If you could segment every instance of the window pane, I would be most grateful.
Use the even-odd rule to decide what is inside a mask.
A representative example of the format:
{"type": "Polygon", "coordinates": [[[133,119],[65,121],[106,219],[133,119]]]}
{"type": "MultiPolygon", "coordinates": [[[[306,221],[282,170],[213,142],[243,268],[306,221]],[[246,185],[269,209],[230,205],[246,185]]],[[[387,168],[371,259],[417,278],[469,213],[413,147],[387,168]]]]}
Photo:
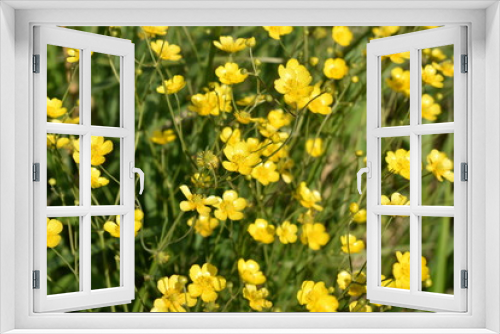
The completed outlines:
{"type": "Polygon", "coordinates": [[[80,291],[79,284],[79,237],[80,217],[65,217],[61,218],[49,217],[47,220],[47,294],[59,294],[80,291]]]}
{"type": "Polygon", "coordinates": [[[422,290],[432,292],[450,294],[454,294],[454,226],[452,217],[421,217],[422,239],[422,290]]]}
{"type": "Polygon", "coordinates": [[[381,58],[381,123],[383,127],[393,126],[410,125],[410,51],[405,52],[383,56],[381,58]]]}
{"type": "Polygon", "coordinates": [[[421,50],[422,60],[422,123],[425,124],[443,122],[453,122],[454,82],[454,60],[453,56],[454,52],[454,45],[449,45],[440,47],[421,50]]]}
{"type": "Polygon", "coordinates": [[[410,220],[408,216],[381,216],[381,279],[381,286],[393,288],[408,289],[410,288],[410,235],[410,220]]]}
{"type": "Polygon", "coordinates": [[[454,206],[454,135],[452,134],[441,134],[439,135],[427,135],[421,136],[422,148],[422,205],[441,205],[454,206]]]}
{"type": "Polygon", "coordinates": [[[91,220],[92,227],[91,234],[91,283],[91,287],[93,290],[120,286],[120,226],[121,216],[93,216],[91,220]]]}
{"type": "Polygon", "coordinates": [[[120,139],[98,136],[92,136],[91,143],[91,175],[92,205],[120,205],[120,139]]]}
{"type": "Polygon", "coordinates": [[[120,67],[121,57],[94,52],[91,57],[92,110],[91,119],[91,125],[119,127],[120,125],[120,67]]]}
{"type": "Polygon", "coordinates": [[[47,134],[47,206],[71,206],[80,205],[79,200],[79,184],[80,180],[79,173],[79,158],[78,154],[80,145],[79,136],[54,134],[47,134]]]}
{"type": "Polygon", "coordinates": [[[381,202],[382,205],[407,205],[410,198],[410,150],[409,137],[394,137],[390,138],[381,138],[381,193],[382,197],[381,202]]]}
{"type": "Polygon", "coordinates": [[[47,122],[78,124],[80,123],[79,114],[79,66],[80,50],[51,45],[47,45],[47,122]]]}

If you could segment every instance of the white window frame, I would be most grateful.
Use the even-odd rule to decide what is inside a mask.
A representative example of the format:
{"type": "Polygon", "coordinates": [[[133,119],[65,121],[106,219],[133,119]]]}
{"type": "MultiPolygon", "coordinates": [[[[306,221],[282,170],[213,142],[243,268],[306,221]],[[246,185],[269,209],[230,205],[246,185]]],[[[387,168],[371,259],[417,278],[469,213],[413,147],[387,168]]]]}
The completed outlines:
{"type": "Polygon", "coordinates": [[[500,101],[498,92],[500,80],[500,13],[497,3],[466,1],[458,3],[442,1],[426,2],[337,2],[293,1],[221,3],[217,2],[144,2],[140,4],[131,1],[119,4],[107,1],[55,2],[27,2],[7,1],[0,4],[1,77],[0,168],[0,233],[0,294],[1,331],[15,329],[14,333],[37,333],[36,329],[50,328],[49,333],[71,333],[70,328],[88,329],[88,333],[120,332],[145,333],[147,328],[158,333],[237,332],[239,328],[267,329],[266,333],[292,332],[299,333],[307,332],[330,333],[340,332],[387,333],[439,333],[492,333],[500,331],[499,277],[500,273],[499,253],[500,231],[497,223],[500,219],[500,176],[498,172],[500,157],[499,149],[487,151],[486,140],[496,148],[500,145],[500,138],[498,134],[500,101]],[[469,53],[471,61],[469,65],[469,119],[468,123],[471,189],[469,207],[469,233],[472,241],[468,244],[469,262],[469,283],[468,296],[470,308],[467,313],[401,314],[158,314],[32,314],[32,290],[29,289],[32,265],[30,258],[32,205],[28,199],[32,185],[30,178],[31,166],[32,110],[27,96],[31,96],[31,32],[34,24],[83,25],[320,25],[402,25],[466,24],[469,28],[469,53]],[[145,8],[143,10],[125,9],[112,9],[116,6],[145,8]],[[484,213],[488,205],[488,222],[484,213]],[[129,328],[138,328],[140,323],[142,329],[134,331],[129,328]],[[4,209],[15,206],[15,211],[4,209]],[[486,249],[489,256],[485,265],[486,249]],[[490,64],[487,72],[484,63],[490,64]],[[13,188],[16,196],[11,199],[13,188]],[[15,88],[11,83],[15,77],[15,88]]]}

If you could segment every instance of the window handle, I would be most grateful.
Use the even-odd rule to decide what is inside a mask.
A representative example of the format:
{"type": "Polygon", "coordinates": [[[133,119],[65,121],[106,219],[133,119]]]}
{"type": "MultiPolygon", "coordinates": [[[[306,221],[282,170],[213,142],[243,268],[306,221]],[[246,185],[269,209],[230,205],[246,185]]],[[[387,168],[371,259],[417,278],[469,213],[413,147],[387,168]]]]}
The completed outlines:
{"type": "Polygon", "coordinates": [[[371,162],[367,162],[367,167],[363,168],[360,169],[357,173],[357,188],[360,195],[362,194],[361,186],[362,180],[361,181],[362,174],[366,173],[368,179],[371,178],[371,162]]]}
{"type": "Polygon", "coordinates": [[[130,162],[129,165],[130,174],[130,178],[134,179],[134,175],[135,173],[139,174],[140,187],[139,194],[142,195],[144,188],[144,173],[140,168],[136,168],[133,166],[133,162],[130,162]]]}

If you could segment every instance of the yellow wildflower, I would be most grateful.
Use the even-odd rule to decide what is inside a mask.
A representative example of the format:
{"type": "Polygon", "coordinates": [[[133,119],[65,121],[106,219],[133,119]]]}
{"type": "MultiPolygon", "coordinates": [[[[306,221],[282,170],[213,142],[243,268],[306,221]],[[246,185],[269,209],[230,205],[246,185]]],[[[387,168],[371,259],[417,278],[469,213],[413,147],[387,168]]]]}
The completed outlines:
{"type": "Polygon", "coordinates": [[[71,143],[69,138],[65,137],[59,138],[57,138],[57,135],[49,134],[47,136],[47,147],[51,147],[54,146],[58,149],[60,149],[64,147],[66,147],[71,143]]]}
{"type": "Polygon", "coordinates": [[[264,29],[268,32],[270,37],[279,41],[281,36],[289,34],[293,31],[293,27],[291,26],[263,26],[264,29]]]}
{"type": "Polygon", "coordinates": [[[218,297],[217,292],[223,290],[226,286],[226,280],[221,276],[217,276],[217,268],[209,263],[205,263],[200,269],[200,265],[193,265],[190,270],[189,276],[193,282],[188,287],[189,294],[193,297],[197,297],[201,296],[201,299],[206,303],[215,301],[218,297]]]}
{"type": "Polygon", "coordinates": [[[276,169],[277,167],[275,163],[271,161],[266,161],[265,163],[261,163],[254,167],[251,174],[252,177],[265,186],[269,184],[269,183],[273,183],[279,181],[280,176],[276,169]]]}
{"type": "Polygon", "coordinates": [[[228,161],[223,161],[223,167],[229,171],[238,172],[243,175],[250,175],[252,172],[254,166],[260,162],[260,157],[258,153],[253,153],[248,143],[243,141],[232,145],[227,144],[223,151],[228,161]]]}
{"type": "Polygon", "coordinates": [[[320,223],[311,223],[309,224],[304,224],[302,228],[301,241],[304,245],[308,245],[309,248],[313,250],[318,250],[322,247],[326,245],[330,239],[330,238],[327,232],[325,232],[325,226],[320,223]]]}
{"type": "Polygon", "coordinates": [[[139,33],[140,37],[143,37],[144,34],[149,37],[156,37],[157,35],[162,36],[166,35],[169,27],[167,26],[141,26],[142,29],[144,33],[139,33]]]}
{"type": "Polygon", "coordinates": [[[310,281],[304,281],[300,289],[297,294],[297,298],[300,305],[305,305],[307,309],[311,312],[336,312],[338,305],[338,301],[335,296],[331,296],[323,281],[318,282],[310,281]]]}
{"type": "Polygon", "coordinates": [[[156,91],[161,94],[173,94],[178,92],[183,88],[185,87],[186,83],[184,77],[180,75],[175,75],[174,77],[168,80],[164,80],[163,85],[156,88],[156,91]]]}
{"type": "Polygon", "coordinates": [[[358,304],[358,301],[354,301],[349,304],[349,311],[352,312],[372,312],[373,310],[371,306],[367,304],[362,305],[360,301],[358,304]]]}
{"type": "MultiPolygon", "coordinates": [[[[213,44],[219,49],[226,52],[230,53],[234,53],[242,50],[246,48],[247,46],[247,42],[248,40],[244,38],[239,38],[235,40],[234,40],[232,36],[220,36],[220,41],[214,41],[213,44]]],[[[254,37],[253,40],[255,40],[254,37]]]]}
{"type": "Polygon", "coordinates": [[[410,95],[410,71],[404,70],[400,67],[396,67],[391,70],[391,78],[386,78],[386,82],[389,87],[396,92],[401,92],[408,96],[410,95]]]}
{"type": "Polygon", "coordinates": [[[55,219],[51,219],[47,218],[47,247],[49,248],[53,248],[57,246],[60,242],[61,240],[61,236],[59,235],[62,231],[63,229],[63,225],[59,220],[55,219]]]}
{"type": "Polygon", "coordinates": [[[353,35],[350,29],[346,26],[336,26],[332,28],[332,37],[335,42],[342,46],[348,46],[351,42],[353,38],[353,35]]]}
{"type": "Polygon", "coordinates": [[[333,102],[333,95],[325,92],[321,94],[320,84],[316,84],[310,95],[310,100],[308,104],[308,108],[311,112],[326,115],[332,112],[331,106],[333,102]]]}
{"type": "Polygon", "coordinates": [[[387,37],[392,35],[399,31],[400,27],[398,26],[381,26],[379,27],[373,28],[372,31],[374,34],[376,38],[378,38],[387,37]]]}
{"type": "Polygon", "coordinates": [[[47,96],[47,115],[51,118],[57,118],[62,116],[67,113],[67,108],[63,108],[62,105],[62,101],[56,98],[49,99],[47,96]]]}
{"type": "Polygon", "coordinates": [[[221,141],[230,145],[234,145],[241,141],[241,133],[240,129],[236,128],[234,130],[230,127],[227,127],[223,128],[219,137],[221,141]]]}
{"type": "Polygon", "coordinates": [[[164,145],[173,141],[176,139],[176,135],[172,129],[169,129],[161,131],[157,130],[153,131],[153,135],[150,139],[153,143],[161,145],[164,145]]]}
{"type": "Polygon", "coordinates": [[[407,197],[397,192],[396,192],[392,194],[390,198],[388,196],[384,195],[381,196],[381,205],[410,205],[410,202],[407,197]]]}
{"type": "MultiPolygon", "coordinates": [[[[104,156],[110,153],[113,149],[113,142],[110,140],[104,140],[104,137],[100,136],[91,136],[91,165],[96,166],[101,165],[107,160],[104,156]]],[[[73,141],[74,151],[73,158],[76,163],[80,163],[80,140],[78,139],[73,141]]]]}
{"type": "Polygon", "coordinates": [[[340,236],[341,244],[342,244],[341,248],[344,253],[348,254],[352,254],[361,252],[365,247],[363,240],[357,240],[357,239],[354,235],[348,234],[349,235],[340,236]]]}
{"type": "Polygon", "coordinates": [[[447,60],[439,64],[433,63],[433,67],[440,71],[441,71],[442,74],[448,77],[453,77],[454,75],[454,65],[452,60],[447,60]]]}
{"type": "Polygon", "coordinates": [[[367,214],[366,209],[360,209],[358,204],[353,202],[354,203],[351,203],[349,208],[351,213],[353,214],[352,219],[354,222],[361,223],[365,223],[366,221],[367,214]]]}
{"type": "Polygon", "coordinates": [[[257,104],[266,100],[265,95],[258,95],[252,94],[254,95],[249,95],[237,101],[236,104],[239,106],[248,106],[252,105],[257,104]]]}
{"type": "Polygon", "coordinates": [[[276,230],[276,234],[278,235],[280,242],[284,244],[295,243],[297,240],[297,229],[298,231],[297,225],[293,224],[292,224],[288,221],[284,221],[276,230]]]}
{"type": "Polygon", "coordinates": [[[388,57],[392,62],[397,64],[401,64],[405,62],[405,60],[410,59],[410,52],[409,51],[405,52],[397,53],[386,56],[382,56],[382,59],[384,59],[388,57]]]}
{"type": "Polygon", "coordinates": [[[66,61],[70,63],[78,63],[80,58],[80,51],[79,49],[67,48],[66,50],[67,56],[66,61]]]}
{"type": "Polygon", "coordinates": [[[287,62],[286,66],[280,65],[278,69],[278,73],[280,78],[274,81],[274,88],[280,93],[284,95],[285,102],[290,105],[297,108],[303,108],[307,103],[313,88],[310,84],[312,80],[312,76],[311,75],[305,66],[300,64],[297,59],[292,58],[287,62]]]}
{"type": "Polygon", "coordinates": [[[267,222],[265,219],[257,218],[254,223],[249,225],[248,230],[249,234],[257,241],[267,244],[274,242],[275,238],[274,233],[275,235],[275,227],[267,222]]]}
{"type": "Polygon", "coordinates": [[[184,195],[188,201],[182,201],[180,204],[180,209],[185,212],[192,211],[196,210],[200,215],[208,215],[212,210],[206,205],[214,205],[218,203],[219,199],[214,196],[209,196],[207,199],[204,195],[198,194],[192,194],[188,187],[185,185],[178,187],[184,195]]]}
{"type": "Polygon", "coordinates": [[[173,275],[169,277],[164,277],[157,281],[157,289],[164,295],[154,301],[154,306],[151,310],[151,312],[186,312],[185,305],[191,307],[196,305],[196,299],[191,297],[188,293],[185,293],[185,284],[186,278],[178,275],[173,275]]]}
{"type": "Polygon", "coordinates": [[[151,48],[161,59],[166,60],[176,61],[182,58],[183,57],[179,54],[181,50],[182,49],[178,46],[173,44],[170,45],[167,41],[159,40],[155,40],[157,41],[152,41],[150,42],[151,48]]]}
{"type": "Polygon", "coordinates": [[[438,74],[436,69],[434,66],[430,65],[426,65],[422,70],[422,81],[425,83],[437,88],[442,88],[443,86],[443,81],[444,79],[442,75],[438,74]]]}
{"type": "MultiPolygon", "coordinates": [[[[118,238],[120,237],[120,223],[121,217],[122,216],[119,215],[115,216],[116,222],[116,223],[112,221],[108,221],[103,225],[104,230],[111,234],[111,236],[118,238]]],[[[135,209],[134,214],[134,232],[136,237],[137,235],[139,230],[142,228],[143,224],[144,212],[140,209],[135,209]]]]}
{"type": "Polygon", "coordinates": [[[357,271],[352,274],[351,281],[349,287],[348,294],[353,297],[358,297],[365,293],[366,293],[366,276],[365,272],[357,271]]]}
{"type": "Polygon", "coordinates": [[[202,188],[208,188],[212,185],[211,183],[212,179],[211,176],[204,173],[194,173],[192,177],[191,176],[191,181],[195,187],[202,188]]]}
{"type": "Polygon", "coordinates": [[[423,94],[421,99],[422,117],[423,118],[430,121],[434,121],[436,120],[438,115],[441,114],[441,107],[438,103],[434,103],[434,98],[431,96],[427,94],[423,94]]]}
{"type": "Polygon", "coordinates": [[[260,285],[266,282],[266,278],[260,269],[259,264],[255,261],[250,259],[246,261],[241,258],[238,261],[238,271],[241,279],[246,283],[254,285],[260,285]]]}
{"type": "Polygon", "coordinates": [[[331,295],[322,295],[309,309],[310,312],[337,312],[338,307],[339,305],[338,301],[336,297],[331,295]]]}
{"type": "Polygon", "coordinates": [[[301,182],[298,189],[297,190],[297,195],[300,202],[303,207],[308,208],[312,208],[318,211],[322,211],[323,207],[316,203],[321,201],[322,200],[321,195],[318,190],[310,190],[307,186],[305,182],[301,182]]]}
{"type": "Polygon", "coordinates": [[[334,59],[330,58],[325,61],[323,71],[325,75],[325,76],[331,79],[339,80],[341,79],[348,74],[349,68],[346,64],[345,60],[341,58],[336,58],[334,59]]]}
{"type": "Polygon", "coordinates": [[[388,169],[391,173],[398,174],[402,176],[409,181],[410,177],[410,150],[406,151],[405,149],[399,149],[395,152],[389,151],[386,155],[385,160],[388,165],[388,169]]]}
{"type": "Polygon", "coordinates": [[[232,220],[240,220],[244,218],[242,211],[246,208],[247,202],[245,198],[239,197],[237,192],[233,190],[227,190],[217,204],[213,205],[218,209],[214,213],[215,217],[220,220],[225,220],[228,218],[232,220]]]}
{"type": "MultiPolygon", "coordinates": [[[[395,287],[401,289],[410,289],[410,252],[401,253],[400,251],[396,251],[396,255],[398,262],[394,263],[393,266],[392,272],[395,279],[395,287]]],[[[426,264],[426,258],[422,256],[421,263],[421,280],[423,281],[427,280],[430,276],[429,269],[426,264]]]]}
{"type": "Polygon", "coordinates": [[[433,149],[427,156],[427,164],[426,169],[434,174],[434,175],[441,183],[443,180],[443,178],[451,182],[454,182],[453,162],[452,160],[448,158],[445,152],[441,152],[435,149],[433,149]]]}
{"type": "Polygon", "coordinates": [[[249,300],[249,304],[252,309],[257,311],[261,311],[265,308],[271,308],[273,303],[265,299],[269,296],[269,291],[265,288],[258,289],[255,285],[246,284],[243,290],[243,297],[248,300],[249,300]]]}
{"type": "Polygon", "coordinates": [[[322,138],[315,138],[311,139],[306,140],[306,150],[309,155],[313,157],[319,157],[323,155],[325,151],[322,138]]]}
{"type": "Polygon", "coordinates": [[[340,289],[344,290],[350,285],[352,280],[351,276],[347,271],[343,270],[344,271],[339,272],[337,276],[337,283],[340,289]]]}
{"type": "Polygon", "coordinates": [[[236,84],[243,82],[248,76],[248,74],[242,72],[242,69],[239,68],[238,64],[234,63],[227,63],[223,66],[219,66],[215,71],[215,73],[219,79],[221,83],[229,85],[236,84]]]}
{"type": "Polygon", "coordinates": [[[189,226],[193,226],[194,224],[194,229],[196,233],[197,233],[203,237],[209,237],[213,232],[219,225],[219,221],[215,218],[209,216],[211,215],[201,215],[196,218],[193,217],[188,220],[187,225],[189,226]]]}
{"type": "Polygon", "coordinates": [[[106,177],[101,177],[101,171],[96,168],[92,167],[91,170],[91,188],[99,188],[108,184],[109,184],[109,179],[105,178],[106,177]]]}
{"type": "Polygon", "coordinates": [[[427,48],[422,50],[422,52],[426,55],[432,57],[432,58],[440,61],[445,59],[446,57],[446,56],[442,51],[440,48],[435,48],[429,49],[431,48],[427,48]]]}
{"type": "Polygon", "coordinates": [[[317,57],[310,57],[309,60],[309,64],[312,66],[316,66],[319,62],[319,58],[317,57]]]}
{"type": "Polygon", "coordinates": [[[215,92],[208,92],[205,94],[196,94],[191,97],[192,106],[191,104],[188,109],[197,113],[202,116],[212,115],[216,116],[220,114],[219,103],[218,98],[215,92]]]}
{"type": "Polygon", "coordinates": [[[268,121],[270,125],[277,129],[284,127],[289,125],[293,119],[293,116],[288,113],[285,112],[281,109],[276,109],[270,111],[267,116],[268,121]]]}

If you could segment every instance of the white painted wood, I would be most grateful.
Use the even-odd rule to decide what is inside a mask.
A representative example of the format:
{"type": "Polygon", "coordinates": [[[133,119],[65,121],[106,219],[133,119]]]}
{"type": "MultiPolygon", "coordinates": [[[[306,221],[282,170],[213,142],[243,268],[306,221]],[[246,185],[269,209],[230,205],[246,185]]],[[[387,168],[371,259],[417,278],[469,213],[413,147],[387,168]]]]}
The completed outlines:
{"type": "Polygon", "coordinates": [[[102,306],[129,303],[134,297],[134,180],[128,177],[128,161],[134,162],[134,72],[134,46],[130,41],[61,28],[39,26],[35,28],[34,49],[40,56],[40,73],[34,75],[35,107],[34,134],[34,161],[40,163],[40,181],[34,185],[34,238],[35,242],[34,269],[40,270],[40,289],[34,290],[34,312],[62,312],[93,308],[102,306]],[[80,49],[80,99],[81,125],[46,123],[46,91],[47,69],[46,65],[47,45],[55,45],[80,49]],[[80,283],[80,292],[47,296],[47,254],[45,217],[73,217],[80,217],[80,261],[79,265],[80,283]],[[46,192],[46,172],[47,168],[45,138],[47,133],[56,133],[80,135],[80,205],[72,207],[47,207],[46,192]],[[120,111],[122,126],[118,128],[91,125],[91,52],[100,52],[121,56],[121,84],[120,111]],[[119,287],[99,290],[91,290],[91,216],[102,216],[122,215],[120,246],[120,270],[121,278],[119,287]],[[120,206],[93,206],[91,200],[91,136],[121,137],[120,153],[121,161],[120,190],[120,206]]]}
{"type": "Polygon", "coordinates": [[[367,160],[372,163],[374,175],[368,182],[367,197],[368,255],[367,296],[372,302],[428,310],[442,310],[463,312],[467,311],[467,289],[460,289],[460,271],[467,268],[467,182],[461,182],[459,170],[461,162],[467,162],[467,75],[461,73],[460,54],[467,54],[466,43],[466,27],[452,26],[374,40],[367,45],[368,94],[367,99],[368,122],[367,127],[367,160]],[[454,216],[454,295],[421,292],[421,216],[454,216]],[[421,124],[421,49],[454,44],[454,122],[428,125],[421,124]],[[421,134],[454,133],[454,159],[456,173],[454,185],[454,206],[450,207],[421,206],[421,134]],[[380,128],[380,122],[380,56],[410,50],[410,126],[380,128]],[[380,286],[381,249],[380,218],[382,214],[405,215],[410,216],[410,263],[411,267],[410,290],[391,289],[380,286]],[[401,135],[410,136],[410,207],[380,206],[380,189],[381,161],[380,138],[401,135]]]}

